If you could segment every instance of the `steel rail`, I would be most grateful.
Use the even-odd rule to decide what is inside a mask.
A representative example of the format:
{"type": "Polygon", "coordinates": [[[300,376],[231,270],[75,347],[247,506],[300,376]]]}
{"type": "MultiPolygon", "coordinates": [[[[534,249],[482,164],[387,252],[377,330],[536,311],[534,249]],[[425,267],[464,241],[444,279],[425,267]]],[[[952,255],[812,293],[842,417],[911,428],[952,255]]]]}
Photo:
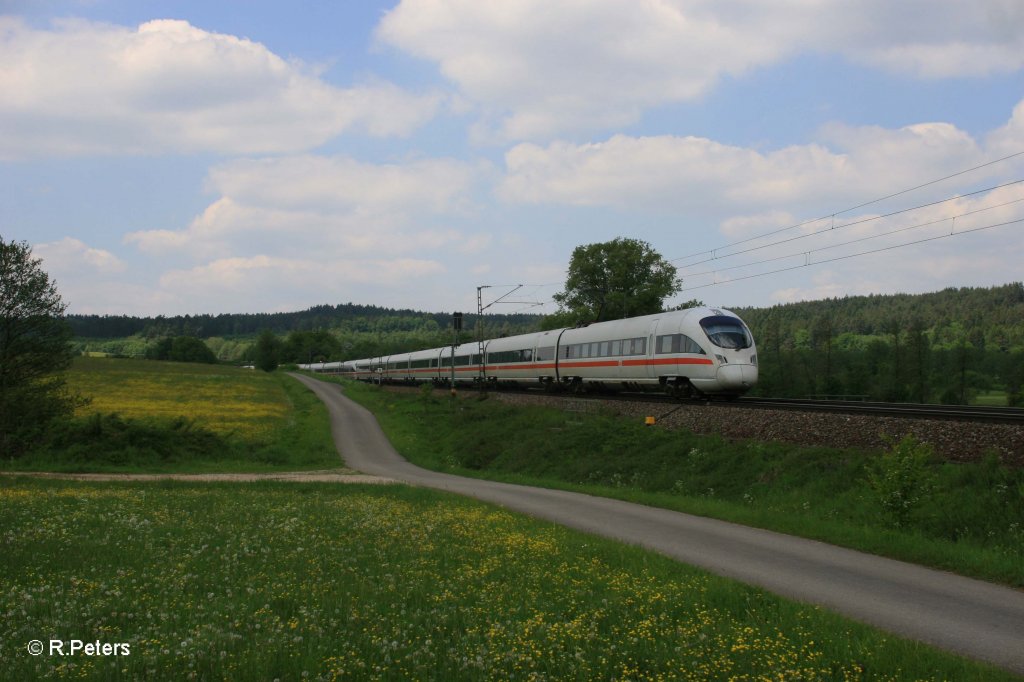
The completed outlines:
{"type": "Polygon", "coordinates": [[[776,409],[874,415],[875,416],[967,421],[978,422],[1024,424],[1024,409],[1007,407],[873,402],[830,400],[793,399],[744,397],[732,402],[720,403],[726,405],[758,409],[776,409]]]}
{"type": "MultiPolygon", "coordinates": [[[[654,392],[591,392],[575,393],[564,391],[545,391],[529,388],[513,388],[500,385],[487,387],[487,391],[507,391],[578,400],[626,401],[656,403],[666,405],[704,405],[727,408],[772,409],[781,410],[866,415],[884,417],[909,418],[988,423],[1024,424],[1024,409],[1010,407],[950,405],[809,399],[743,397],[727,400],[711,398],[681,399],[654,392]]],[[[478,390],[478,386],[464,386],[465,390],[478,390]]],[[[389,384],[394,387],[403,387],[401,382],[389,384]]]]}

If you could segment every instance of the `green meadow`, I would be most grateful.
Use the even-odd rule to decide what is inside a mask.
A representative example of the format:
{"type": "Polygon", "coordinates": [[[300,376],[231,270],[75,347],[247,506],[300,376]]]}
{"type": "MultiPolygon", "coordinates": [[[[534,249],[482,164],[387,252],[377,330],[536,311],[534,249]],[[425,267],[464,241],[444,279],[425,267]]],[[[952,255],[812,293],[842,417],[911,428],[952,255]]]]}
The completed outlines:
{"type": "Polygon", "coordinates": [[[954,463],[936,458],[926,446],[909,442],[897,443],[884,453],[748,441],[732,441],[713,435],[645,427],[637,421],[603,413],[584,413],[476,399],[476,392],[466,391],[453,403],[444,391],[396,392],[361,383],[345,382],[345,393],[373,411],[396,449],[419,466],[465,475],[588,492],[789,533],[1019,587],[1024,585],[1024,469],[1005,467],[994,456],[977,463],[954,463]]]}
{"type": "Polygon", "coordinates": [[[396,680],[1003,680],[1012,676],[845,620],[813,607],[792,603],[637,549],[578,533],[463,498],[401,486],[348,486],[313,484],[95,484],[0,478],[0,569],[5,577],[0,594],[0,633],[5,679],[396,680]],[[128,645],[129,656],[30,655],[29,642],[53,639],[128,645]]]}
{"type": "Polygon", "coordinates": [[[77,358],[68,376],[70,388],[90,398],[90,404],[79,410],[79,416],[110,413],[117,413],[126,418],[163,419],[185,418],[204,428],[223,435],[236,435],[252,439],[264,437],[286,424],[291,410],[289,399],[278,377],[255,371],[220,365],[106,358],[77,358]]]}
{"type": "Polygon", "coordinates": [[[287,376],[218,365],[87,357],[77,358],[68,374],[68,387],[90,400],[72,419],[53,428],[35,450],[18,459],[0,461],[0,467],[12,470],[163,472],[262,471],[337,468],[342,465],[331,437],[325,409],[318,399],[287,376]]]}

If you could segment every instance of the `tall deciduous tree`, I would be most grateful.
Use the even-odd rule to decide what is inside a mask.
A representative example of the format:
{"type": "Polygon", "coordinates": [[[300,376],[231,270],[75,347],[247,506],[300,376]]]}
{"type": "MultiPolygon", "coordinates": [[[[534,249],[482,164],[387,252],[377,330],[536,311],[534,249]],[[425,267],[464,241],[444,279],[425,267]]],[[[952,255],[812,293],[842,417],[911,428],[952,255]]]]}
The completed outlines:
{"type": "Polygon", "coordinates": [[[73,355],[70,329],[63,317],[66,307],[54,283],[41,267],[41,259],[31,257],[31,247],[25,242],[5,241],[0,235],[0,455],[11,457],[31,445],[53,419],[70,414],[80,400],[68,392],[63,373],[70,365],[73,355]]]}
{"type": "Polygon", "coordinates": [[[665,260],[644,241],[627,238],[617,238],[608,242],[579,246],[573,252],[564,291],[554,296],[564,312],[569,312],[579,321],[599,321],[661,312],[665,299],[678,292],[682,285],[675,267],[665,260]]]}
{"type": "Polygon", "coordinates": [[[266,329],[261,332],[254,347],[254,358],[255,366],[259,369],[269,372],[276,370],[279,365],[282,344],[272,331],[266,329]]]}

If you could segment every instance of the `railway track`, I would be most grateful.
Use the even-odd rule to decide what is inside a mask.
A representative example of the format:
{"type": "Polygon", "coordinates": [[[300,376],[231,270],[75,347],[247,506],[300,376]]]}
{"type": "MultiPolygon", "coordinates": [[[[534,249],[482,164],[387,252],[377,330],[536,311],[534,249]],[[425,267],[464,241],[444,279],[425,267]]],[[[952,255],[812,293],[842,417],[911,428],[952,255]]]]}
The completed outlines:
{"type": "Polygon", "coordinates": [[[1024,409],[1003,407],[870,402],[830,400],[777,399],[769,398],[748,398],[744,397],[732,402],[720,404],[752,408],[826,412],[912,418],[937,419],[993,423],[1024,424],[1024,409]]]}
{"type": "MultiPolygon", "coordinates": [[[[742,397],[734,400],[681,400],[655,393],[617,393],[597,394],[545,393],[544,395],[582,400],[626,401],[655,403],[667,406],[705,404],[713,407],[764,409],[908,418],[1024,425],[1024,408],[975,406],[828,400],[742,397]]],[[[529,394],[540,394],[540,391],[529,389],[510,389],[529,394]]],[[[460,390],[477,390],[474,388],[464,388],[460,390]]]]}

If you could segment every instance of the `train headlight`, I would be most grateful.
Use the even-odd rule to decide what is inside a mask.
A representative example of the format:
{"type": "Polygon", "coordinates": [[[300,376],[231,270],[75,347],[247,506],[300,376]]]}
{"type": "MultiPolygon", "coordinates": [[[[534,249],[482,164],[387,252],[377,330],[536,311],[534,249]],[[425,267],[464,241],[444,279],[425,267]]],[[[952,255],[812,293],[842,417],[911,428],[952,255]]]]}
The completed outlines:
{"type": "Polygon", "coordinates": [[[717,354],[715,356],[717,360],[718,360],[720,364],[728,364],[728,362],[727,358],[721,355],[717,354]]]}
{"type": "Polygon", "coordinates": [[[751,356],[750,360],[750,364],[757,366],[757,355],[755,354],[751,356]]]}

